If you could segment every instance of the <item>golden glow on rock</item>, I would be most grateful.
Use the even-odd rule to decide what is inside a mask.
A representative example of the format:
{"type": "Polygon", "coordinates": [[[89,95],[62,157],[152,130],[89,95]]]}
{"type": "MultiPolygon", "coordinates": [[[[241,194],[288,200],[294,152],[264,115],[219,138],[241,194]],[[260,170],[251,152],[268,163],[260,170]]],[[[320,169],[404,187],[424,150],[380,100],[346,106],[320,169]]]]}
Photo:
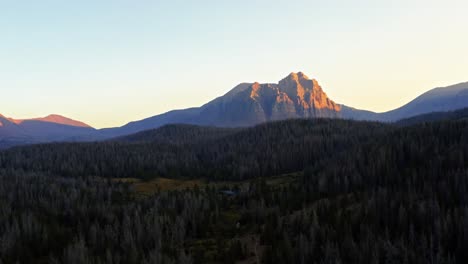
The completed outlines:
{"type": "Polygon", "coordinates": [[[333,112],[337,112],[341,111],[341,106],[330,100],[319,84],[316,79],[310,79],[302,72],[295,73],[291,73],[277,84],[261,84],[257,82],[253,83],[250,88],[250,98],[257,102],[261,102],[262,107],[265,107],[273,109],[279,109],[278,105],[283,104],[289,105],[288,109],[296,109],[299,111],[304,111],[309,113],[308,116],[310,116],[314,109],[329,110],[333,112]],[[265,102],[271,102],[266,104],[265,102]]]}

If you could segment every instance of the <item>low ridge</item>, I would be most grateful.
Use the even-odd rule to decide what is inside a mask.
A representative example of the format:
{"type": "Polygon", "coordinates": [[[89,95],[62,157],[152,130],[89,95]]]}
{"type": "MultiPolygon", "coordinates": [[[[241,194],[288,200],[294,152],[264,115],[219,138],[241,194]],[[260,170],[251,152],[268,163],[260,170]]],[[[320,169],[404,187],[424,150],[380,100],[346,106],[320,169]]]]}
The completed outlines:
{"type": "Polygon", "coordinates": [[[60,124],[65,125],[73,126],[78,127],[85,127],[90,128],[92,127],[83,122],[71,119],[60,115],[53,114],[42,118],[35,118],[34,120],[42,121],[60,124]]]}

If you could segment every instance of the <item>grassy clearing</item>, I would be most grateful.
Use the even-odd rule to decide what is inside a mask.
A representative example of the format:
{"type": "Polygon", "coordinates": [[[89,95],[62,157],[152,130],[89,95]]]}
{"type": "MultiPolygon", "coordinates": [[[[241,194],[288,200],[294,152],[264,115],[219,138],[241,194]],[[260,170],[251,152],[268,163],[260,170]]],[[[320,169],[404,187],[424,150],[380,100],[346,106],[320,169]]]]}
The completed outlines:
{"type": "Polygon", "coordinates": [[[149,181],[145,181],[135,178],[122,178],[120,179],[115,179],[115,181],[129,183],[133,185],[135,192],[139,195],[145,196],[152,195],[159,192],[168,191],[179,190],[192,189],[196,187],[201,187],[207,184],[202,179],[190,180],[173,179],[165,178],[157,178],[149,181]]]}
{"type": "Polygon", "coordinates": [[[268,185],[281,186],[286,185],[295,181],[296,181],[299,176],[303,174],[301,173],[291,173],[287,174],[266,178],[266,184],[268,185]]]}
{"type": "MultiPolygon", "coordinates": [[[[139,195],[145,196],[152,195],[159,192],[190,189],[197,187],[202,188],[208,185],[211,186],[222,189],[233,189],[237,188],[240,190],[247,190],[250,184],[254,181],[258,180],[258,178],[237,182],[229,182],[225,181],[221,182],[208,182],[203,179],[173,179],[160,177],[149,181],[145,181],[137,178],[119,178],[113,179],[114,181],[128,183],[133,185],[135,192],[139,195]]],[[[272,177],[264,178],[267,185],[278,186],[286,185],[295,181],[300,174],[301,173],[291,173],[272,177]]]]}

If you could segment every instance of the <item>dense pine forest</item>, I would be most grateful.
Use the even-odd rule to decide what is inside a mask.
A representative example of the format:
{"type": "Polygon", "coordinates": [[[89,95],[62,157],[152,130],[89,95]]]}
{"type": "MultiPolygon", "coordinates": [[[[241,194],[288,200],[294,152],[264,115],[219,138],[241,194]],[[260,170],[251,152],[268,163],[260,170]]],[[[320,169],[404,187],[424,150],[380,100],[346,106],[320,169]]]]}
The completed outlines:
{"type": "Polygon", "coordinates": [[[280,121],[249,128],[230,129],[175,125],[99,143],[60,143],[18,147],[0,152],[0,263],[318,263],[439,263],[456,264],[468,262],[468,122],[458,119],[454,121],[414,122],[410,125],[325,119],[280,121]]]}

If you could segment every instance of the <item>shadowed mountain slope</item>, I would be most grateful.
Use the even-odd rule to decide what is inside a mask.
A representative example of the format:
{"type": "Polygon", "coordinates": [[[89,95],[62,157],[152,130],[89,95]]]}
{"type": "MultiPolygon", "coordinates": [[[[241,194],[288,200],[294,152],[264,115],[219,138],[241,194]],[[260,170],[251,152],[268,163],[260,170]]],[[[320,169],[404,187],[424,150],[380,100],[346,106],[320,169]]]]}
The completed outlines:
{"type": "Polygon", "coordinates": [[[407,104],[394,110],[378,114],[378,120],[383,121],[395,121],[426,113],[437,112],[444,112],[451,111],[468,107],[468,82],[466,82],[446,87],[433,89],[421,95],[407,104]]]}

